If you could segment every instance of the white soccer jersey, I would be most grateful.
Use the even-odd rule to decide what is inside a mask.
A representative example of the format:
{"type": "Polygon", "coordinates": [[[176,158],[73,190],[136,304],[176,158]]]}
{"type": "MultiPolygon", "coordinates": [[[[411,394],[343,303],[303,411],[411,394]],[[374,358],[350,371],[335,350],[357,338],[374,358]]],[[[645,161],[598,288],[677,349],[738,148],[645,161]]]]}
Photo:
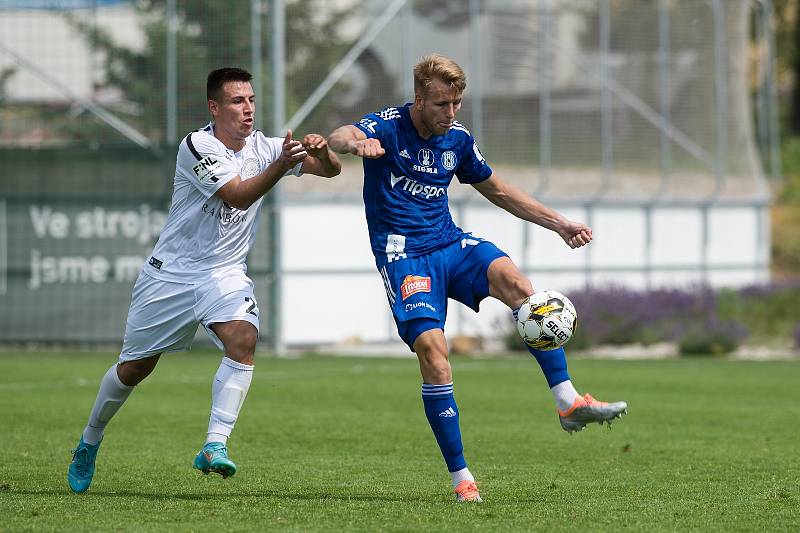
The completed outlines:
{"type": "MultiPolygon", "coordinates": [[[[201,281],[213,274],[233,268],[246,271],[245,260],[255,239],[263,198],[259,198],[246,210],[240,210],[227,205],[214,193],[237,175],[246,180],[264,171],[281,154],[283,138],[266,138],[258,129],[248,137],[244,149],[234,153],[212,134],[213,123],[202,129],[191,133],[181,142],[178,150],[172,202],[166,222],[150,258],[145,262],[144,271],[157,279],[187,283],[201,281]]],[[[289,173],[300,176],[301,163],[298,163],[289,173]]]]}

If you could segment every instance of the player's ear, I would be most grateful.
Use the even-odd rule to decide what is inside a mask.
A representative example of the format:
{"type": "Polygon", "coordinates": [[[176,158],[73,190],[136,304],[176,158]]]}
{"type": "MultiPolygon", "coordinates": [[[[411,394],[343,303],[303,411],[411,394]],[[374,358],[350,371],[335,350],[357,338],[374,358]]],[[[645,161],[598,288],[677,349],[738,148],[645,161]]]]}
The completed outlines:
{"type": "Polygon", "coordinates": [[[218,107],[218,103],[214,100],[209,99],[208,102],[208,108],[210,113],[214,116],[215,116],[218,111],[219,105],[218,107]]]}

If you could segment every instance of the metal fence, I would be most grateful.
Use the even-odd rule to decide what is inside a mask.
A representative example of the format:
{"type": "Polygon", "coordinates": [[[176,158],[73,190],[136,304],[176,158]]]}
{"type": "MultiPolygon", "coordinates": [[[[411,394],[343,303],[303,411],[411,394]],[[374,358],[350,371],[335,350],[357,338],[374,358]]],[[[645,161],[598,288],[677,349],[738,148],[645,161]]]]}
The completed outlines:
{"type": "MultiPolygon", "coordinates": [[[[468,85],[460,120],[470,128],[497,173],[547,202],[600,227],[595,245],[567,259],[544,236],[518,222],[481,215],[484,206],[469,187],[450,187],[456,217],[502,239],[504,233],[524,270],[540,280],[569,285],[614,281],[652,285],[692,281],[741,284],[765,279],[769,265],[768,191],[765,175],[780,175],[773,67],[772,5],[770,1],[678,0],[337,0],[258,0],[231,2],[207,0],[0,0],[0,160],[7,171],[0,189],[0,339],[15,342],[116,342],[121,336],[135,266],[153,245],[169,199],[176,144],[186,133],[207,123],[204,77],[213,68],[235,64],[252,70],[259,100],[257,123],[269,134],[282,135],[287,128],[324,133],[385,106],[401,104],[412,97],[411,67],[420,56],[433,50],[455,58],[467,71],[468,85]],[[731,223],[740,234],[730,244],[722,235],[731,223]]],[[[360,215],[360,162],[346,157],[342,175],[334,180],[292,179],[271,195],[249,267],[271,323],[263,325],[264,339],[274,346],[358,336],[377,341],[393,335],[380,294],[375,295],[366,241],[350,242],[360,215]],[[380,306],[381,327],[369,325],[376,308],[365,306],[364,317],[315,339],[313,330],[303,337],[301,300],[343,279],[380,306]],[[343,227],[325,241],[339,261],[309,257],[296,244],[319,229],[303,215],[309,208],[343,227]]],[[[458,313],[454,330],[470,332],[469,321],[458,313]]]]}

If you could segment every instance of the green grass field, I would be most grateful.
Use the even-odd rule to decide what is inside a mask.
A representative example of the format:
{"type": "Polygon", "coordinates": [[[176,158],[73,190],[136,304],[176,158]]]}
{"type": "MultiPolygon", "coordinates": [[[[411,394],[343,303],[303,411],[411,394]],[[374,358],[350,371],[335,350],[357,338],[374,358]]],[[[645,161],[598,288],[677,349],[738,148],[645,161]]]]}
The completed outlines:
{"type": "Polygon", "coordinates": [[[210,402],[210,383],[220,356],[194,352],[164,357],[153,375],[140,386],[110,425],[99,455],[95,482],[85,495],[71,495],[65,480],[67,465],[96,393],[98,380],[114,360],[113,354],[0,353],[0,421],[6,458],[0,476],[0,531],[110,531],[114,530],[227,531],[288,530],[433,531],[437,530],[708,531],[796,531],[800,529],[800,362],[733,362],[711,359],[652,361],[572,360],[571,373],[577,387],[605,400],[627,399],[630,413],[609,430],[595,425],[571,436],[560,429],[549,392],[536,363],[528,358],[455,359],[453,365],[467,459],[481,486],[484,504],[456,505],[445,468],[421,408],[418,371],[415,359],[326,358],[260,359],[249,394],[229,447],[240,473],[227,480],[198,473],[189,467],[204,438],[210,402]]]}

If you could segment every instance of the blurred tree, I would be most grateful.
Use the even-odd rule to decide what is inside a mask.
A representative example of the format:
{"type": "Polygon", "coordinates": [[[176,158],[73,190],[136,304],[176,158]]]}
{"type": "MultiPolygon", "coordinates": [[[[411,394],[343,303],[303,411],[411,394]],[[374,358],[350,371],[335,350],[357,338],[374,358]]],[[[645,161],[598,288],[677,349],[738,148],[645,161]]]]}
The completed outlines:
{"type": "Polygon", "coordinates": [[[800,55],[798,51],[800,44],[800,19],[798,15],[798,0],[773,0],[774,15],[773,19],[776,47],[776,63],[778,83],[779,87],[784,89],[783,100],[784,107],[783,112],[785,131],[791,134],[800,134],[800,87],[796,82],[800,73],[800,55]]]}
{"type": "Polygon", "coordinates": [[[800,276],[800,82],[800,6],[798,0],[773,0],[774,14],[776,73],[781,121],[781,172],[783,178],[776,189],[776,201],[772,208],[772,273],[775,278],[795,278],[800,276]]]}
{"type": "MultiPolygon", "coordinates": [[[[177,30],[177,130],[180,134],[198,127],[208,120],[205,91],[206,76],[209,71],[225,66],[237,66],[251,70],[251,2],[176,0],[177,30]]],[[[80,19],[68,11],[65,15],[103,58],[105,78],[101,83],[102,88],[119,91],[126,102],[118,111],[135,123],[151,139],[164,142],[166,125],[165,108],[167,22],[167,0],[139,0],[134,4],[145,38],[145,46],[136,50],[118,44],[109,30],[94,25],[91,18],[80,19]]],[[[293,113],[348,49],[351,40],[342,35],[341,28],[354,10],[334,6],[324,0],[286,0],[287,61],[286,65],[287,117],[293,113]]],[[[271,12],[265,9],[262,22],[263,89],[257,97],[265,123],[257,126],[269,130],[271,108],[268,93],[271,83],[269,27],[271,12]]],[[[337,106],[326,99],[322,101],[306,124],[316,124],[337,106]]],[[[262,2],[265,8],[269,7],[269,2],[262,2]]]]}

